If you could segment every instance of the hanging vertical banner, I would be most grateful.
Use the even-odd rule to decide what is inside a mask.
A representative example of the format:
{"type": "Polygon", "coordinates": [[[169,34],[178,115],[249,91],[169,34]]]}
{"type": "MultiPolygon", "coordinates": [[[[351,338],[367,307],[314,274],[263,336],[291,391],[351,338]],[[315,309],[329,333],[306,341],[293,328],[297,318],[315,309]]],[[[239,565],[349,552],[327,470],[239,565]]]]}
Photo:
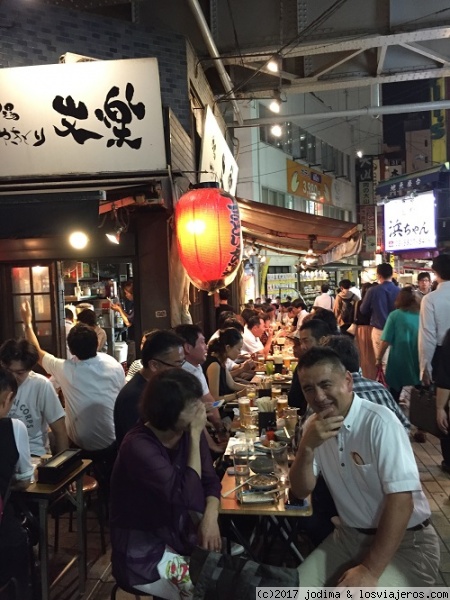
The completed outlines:
{"type": "MultiPolygon", "coordinates": [[[[446,124],[446,111],[442,109],[431,111],[431,133],[432,159],[433,163],[445,163],[447,160],[447,147],[446,124]]],[[[431,101],[437,101],[445,99],[445,82],[444,78],[431,80],[431,101]]]]}

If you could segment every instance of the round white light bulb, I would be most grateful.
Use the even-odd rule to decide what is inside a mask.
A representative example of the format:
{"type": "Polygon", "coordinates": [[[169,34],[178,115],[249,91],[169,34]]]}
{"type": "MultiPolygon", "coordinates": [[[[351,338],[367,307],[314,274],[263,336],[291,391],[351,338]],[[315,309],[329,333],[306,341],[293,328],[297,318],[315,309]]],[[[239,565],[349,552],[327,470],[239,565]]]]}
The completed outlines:
{"type": "Polygon", "coordinates": [[[82,249],[86,247],[89,241],[87,236],[84,232],[76,231],[78,232],[73,232],[69,237],[69,242],[73,248],[78,249],[82,249]]]}

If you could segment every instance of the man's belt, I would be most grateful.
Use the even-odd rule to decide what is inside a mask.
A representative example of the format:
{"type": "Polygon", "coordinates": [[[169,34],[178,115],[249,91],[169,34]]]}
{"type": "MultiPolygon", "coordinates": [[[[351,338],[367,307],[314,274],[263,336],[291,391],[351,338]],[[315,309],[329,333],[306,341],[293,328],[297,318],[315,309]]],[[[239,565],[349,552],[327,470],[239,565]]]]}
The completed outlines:
{"type": "MultiPolygon", "coordinates": [[[[430,525],[430,519],[428,518],[421,523],[407,529],[406,531],[418,531],[423,529],[430,525]]],[[[370,528],[366,529],[360,528],[354,528],[359,532],[368,535],[375,535],[377,532],[377,528],[370,528]]]]}

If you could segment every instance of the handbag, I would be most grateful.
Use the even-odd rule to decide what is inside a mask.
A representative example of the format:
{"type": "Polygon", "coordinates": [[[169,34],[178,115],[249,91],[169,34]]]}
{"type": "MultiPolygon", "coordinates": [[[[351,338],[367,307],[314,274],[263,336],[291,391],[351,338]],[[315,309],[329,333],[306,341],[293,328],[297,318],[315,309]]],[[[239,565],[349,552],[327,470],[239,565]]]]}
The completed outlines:
{"type": "Polygon", "coordinates": [[[354,307],[353,323],[350,325],[346,332],[348,334],[355,336],[357,332],[358,327],[357,320],[357,314],[358,306],[361,301],[360,300],[355,302],[354,307]]]}
{"type": "Polygon", "coordinates": [[[194,600],[230,600],[246,600],[255,597],[256,587],[298,587],[299,582],[297,569],[264,565],[242,557],[235,557],[212,552],[196,547],[190,558],[190,574],[192,581],[195,585],[194,600]]]}
{"type": "Polygon", "coordinates": [[[436,420],[436,395],[434,387],[423,388],[425,387],[415,388],[415,387],[411,389],[410,404],[410,415],[409,413],[410,422],[417,427],[439,438],[445,437],[445,434],[438,428],[436,420]]]}
{"type": "Polygon", "coordinates": [[[347,329],[346,333],[351,335],[355,336],[357,331],[358,326],[356,323],[352,323],[348,329],[347,329]]]}
{"type": "Polygon", "coordinates": [[[382,365],[377,365],[377,371],[375,380],[386,388],[388,389],[388,385],[385,376],[382,365]]]}

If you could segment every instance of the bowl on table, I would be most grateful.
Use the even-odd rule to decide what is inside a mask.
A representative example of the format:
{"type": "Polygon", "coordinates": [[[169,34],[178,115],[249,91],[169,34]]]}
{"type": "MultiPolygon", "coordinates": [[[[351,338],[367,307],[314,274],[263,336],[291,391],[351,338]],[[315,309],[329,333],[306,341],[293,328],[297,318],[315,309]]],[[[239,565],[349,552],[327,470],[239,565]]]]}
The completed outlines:
{"type": "Polygon", "coordinates": [[[279,478],[275,475],[271,474],[257,474],[249,483],[249,488],[254,491],[258,491],[263,492],[273,490],[277,488],[279,482],[279,478]]]}
{"type": "Polygon", "coordinates": [[[257,474],[268,474],[273,472],[274,466],[272,458],[268,456],[260,456],[249,462],[249,466],[252,471],[257,474]]]}

